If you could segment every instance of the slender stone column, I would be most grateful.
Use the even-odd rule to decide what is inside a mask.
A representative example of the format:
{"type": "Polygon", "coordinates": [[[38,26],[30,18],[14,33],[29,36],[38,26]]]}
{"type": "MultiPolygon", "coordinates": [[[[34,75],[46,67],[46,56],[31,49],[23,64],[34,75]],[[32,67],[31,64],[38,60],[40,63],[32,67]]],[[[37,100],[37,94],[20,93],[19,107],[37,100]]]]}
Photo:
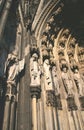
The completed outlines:
{"type": "Polygon", "coordinates": [[[37,124],[37,103],[36,103],[38,98],[40,98],[40,94],[41,90],[40,86],[30,86],[31,95],[32,99],[32,130],[37,130],[38,129],[37,124]]]}
{"type": "Polygon", "coordinates": [[[78,120],[76,115],[76,111],[72,111],[72,114],[74,123],[76,130],[80,130],[80,128],[78,120]]]}
{"type": "Polygon", "coordinates": [[[3,11],[2,16],[0,19],[0,41],[2,38],[3,34],[6,23],[8,16],[9,11],[13,0],[7,0],[3,11]]]}
{"type": "Polygon", "coordinates": [[[11,104],[11,108],[10,117],[10,123],[9,130],[14,130],[15,126],[15,122],[16,112],[16,102],[14,100],[11,104]]]}
{"type": "Polygon", "coordinates": [[[10,100],[6,100],[5,105],[4,114],[3,125],[2,130],[9,130],[9,126],[10,114],[10,100]]]}
{"type": "MultiPolygon", "coordinates": [[[[25,56],[25,65],[26,63],[25,70],[26,70],[24,74],[24,72],[22,73],[22,77],[20,81],[20,86],[18,100],[18,104],[17,108],[18,106],[17,117],[17,122],[18,120],[17,126],[17,130],[31,130],[31,113],[30,98],[30,72],[29,70],[30,66],[29,67],[30,60],[30,55],[29,51],[27,51],[27,55],[25,56]]],[[[23,58],[24,56],[24,52],[25,48],[29,46],[29,48],[31,43],[30,40],[30,30],[28,30],[28,33],[26,29],[27,28],[23,28],[23,34],[22,39],[23,37],[22,41],[21,50],[21,58],[23,58]]]]}
{"type": "Polygon", "coordinates": [[[32,130],[37,130],[37,108],[36,99],[37,101],[36,96],[33,96],[32,99],[32,123],[33,127],[32,130]]]}
{"type": "Polygon", "coordinates": [[[15,124],[16,108],[16,102],[15,101],[11,101],[11,97],[13,96],[10,96],[10,99],[7,94],[7,98],[6,96],[7,100],[5,102],[4,117],[3,122],[3,126],[2,130],[14,130],[15,124]]]}

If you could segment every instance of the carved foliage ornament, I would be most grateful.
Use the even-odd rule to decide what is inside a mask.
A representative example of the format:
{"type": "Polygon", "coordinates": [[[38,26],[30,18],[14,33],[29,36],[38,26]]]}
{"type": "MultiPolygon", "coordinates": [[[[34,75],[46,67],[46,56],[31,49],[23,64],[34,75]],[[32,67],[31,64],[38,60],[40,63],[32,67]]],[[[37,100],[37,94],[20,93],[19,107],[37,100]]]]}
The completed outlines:
{"type": "Polygon", "coordinates": [[[56,96],[54,91],[49,90],[51,91],[46,91],[46,102],[47,106],[56,107],[59,109],[62,109],[61,98],[60,100],[60,95],[56,96]]]}
{"type": "Polygon", "coordinates": [[[68,109],[71,111],[73,110],[77,110],[77,107],[75,102],[74,97],[68,97],[67,100],[68,109]]]}

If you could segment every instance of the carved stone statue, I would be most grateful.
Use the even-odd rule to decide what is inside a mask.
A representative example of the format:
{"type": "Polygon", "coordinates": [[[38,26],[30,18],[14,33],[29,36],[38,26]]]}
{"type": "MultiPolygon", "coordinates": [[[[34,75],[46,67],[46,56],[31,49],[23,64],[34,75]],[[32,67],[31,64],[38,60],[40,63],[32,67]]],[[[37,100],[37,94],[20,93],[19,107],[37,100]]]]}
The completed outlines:
{"type": "Polygon", "coordinates": [[[78,69],[74,69],[74,78],[76,85],[78,89],[78,92],[80,96],[84,96],[84,82],[81,76],[78,71],[78,69]]]}
{"type": "Polygon", "coordinates": [[[25,60],[24,59],[20,61],[19,60],[17,57],[17,56],[14,52],[10,54],[8,54],[8,57],[6,63],[6,72],[7,84],[16,85],[17,81],[18,74],[24,69],[25,60]]]}
{"type": "Polygon", "coordinates": [[[30,86],[40,86],[40,78],[41,72],[40,71],[40,67],[38,63],[38,54],[36,53],[34,53],[30,59],[30,70],[31,82],[30,86]]]}
{"type": "Polygon", "coordinates": [[[46,85],[45,85],[47,90],[52,90],[53,88],[51,75],[50,66],[49,59],[45,59],[44,61],[43,68],[44,66],[44,71],[45,81],[46,85]]]}
{"type": "Polygon", "coordinates": [[[60,89],[59,91],[60,87],[59,82],[57,75],[57,71],[56,66],[53,66],[52,69],[52,74],[53,82],[55,90],[55,94],[58,95],[60,94],[60,89]]]}
{"type": "Polygon", "coordinates": [[[72,80],[68,74],[68,72],[66,71],[68,71],[66,66],[62,68],[62,77],[64,85],[68,94],[68,96],[74,95],[73,94],[73,85],[72,80]]]}

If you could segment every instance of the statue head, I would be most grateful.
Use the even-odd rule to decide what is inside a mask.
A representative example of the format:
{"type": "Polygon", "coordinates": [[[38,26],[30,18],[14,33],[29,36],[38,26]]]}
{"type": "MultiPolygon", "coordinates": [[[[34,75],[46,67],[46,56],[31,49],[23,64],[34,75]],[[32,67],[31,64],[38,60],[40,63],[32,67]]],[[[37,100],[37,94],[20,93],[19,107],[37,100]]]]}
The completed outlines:
{"type": "Polygon", "coordinates": [[[74,70],[74,73],[78,73],[78,69],[76,67],[74,70]]]}
{"type": "Polygon", "coordinates": [[[12,62],[17,62],[19,60],[18,57],[18,49],[14,46],[10,46],[10,48],[8,56],[8,60],[12,62]]]}
{"type": "Polygon", "coordinates": [[[38,59],[38,54],[37,53],[33,53],[32,56],[32,57],[34,60],[35,61],[39,60],[38,59]]]}
{"type": "Polygon", "coordinates": [[[67,74],[68,68],[67,66],[63,66],[62,69],[62,70],[65,74],[66,72],[67,74]]]}
{"type": "Polygon", "coordinates": [[[44,62],[48,65],[50,64],[49,61],[50,60],[46,58],[44,62]]]}
{"type": "Polygon", "coordinates": [[[18,56],[15,52],[11,52],[13,53],[8,54],[8,61],[15,62],[19,61],[18,60],[18,56]]]}
{"type": "Polygon", "coordinates": [[[55,73],[57,70],[57,68],[55,64],[52,68],[55,73]]]}

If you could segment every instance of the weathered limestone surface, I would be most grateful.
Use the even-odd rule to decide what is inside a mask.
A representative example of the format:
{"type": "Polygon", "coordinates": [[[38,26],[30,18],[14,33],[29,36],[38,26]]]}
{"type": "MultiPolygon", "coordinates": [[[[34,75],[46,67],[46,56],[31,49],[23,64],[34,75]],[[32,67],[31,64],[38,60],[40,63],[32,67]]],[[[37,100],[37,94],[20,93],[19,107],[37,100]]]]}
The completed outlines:
{"type": "Polygon", "coordinates": [[[0,49],[0,109],[2,113],[0,119],[0,130],[84,130],[84,49],[81,45],[81,41],[79,37],[74,33],[75,27],[73,29],[65,23],[64,8],[67,6],[71,8],[72,3],[76,4],[76,2],[69,3],[65,1],[59,0],[53,0],[55,1],[49,0],[33,0],[34,1],[28,0],[15,1],[9,0],[2,0],[0,3],[0,49]],[[14,32],[11,35],[10,32],[14,32]]]}

